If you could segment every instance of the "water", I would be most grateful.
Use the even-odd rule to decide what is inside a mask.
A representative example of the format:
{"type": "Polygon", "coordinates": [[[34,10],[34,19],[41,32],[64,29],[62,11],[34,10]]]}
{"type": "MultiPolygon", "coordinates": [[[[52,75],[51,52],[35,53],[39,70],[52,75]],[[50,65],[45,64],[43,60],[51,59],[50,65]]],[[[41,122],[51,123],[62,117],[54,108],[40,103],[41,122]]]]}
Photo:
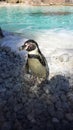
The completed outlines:
{"type": "Polygon", "coordinates": [[[47,48],[49,44],[49,47],[55,47],[59,48],[64,47],[71,48],[73,47],[72,43],[73,45],[73,7],[71,6],[54,6],[36,7],[32,7],[26,6],[28,7],[20,6],[10,6],[6,7],[0,7],[0,26],[5,30],[13,32],[20,33],[24,34],[25,38],[31,38],[40,42],[40,45],[42,45],[42,43],[46,45],[47,48]]]}
{"type": "Polygon", "coordinates": [[[14,6],[16,7],[6,7],[8,8],[4,7],[0,8],[0,24],[2,27],[3,28],[10,31],[23,32],[26,30],[36,31],[37,29],[37,31],[52,29],[62,29],[73,30],[73,7],[68,7],[70,6],[66,7],[62,6],[61,7],[57,6],[58,7],[54,6],[56,7],[52,6],[54,7],[51,6],[47,7],[22,7],[16,6],[18,7],[14,6]]]}

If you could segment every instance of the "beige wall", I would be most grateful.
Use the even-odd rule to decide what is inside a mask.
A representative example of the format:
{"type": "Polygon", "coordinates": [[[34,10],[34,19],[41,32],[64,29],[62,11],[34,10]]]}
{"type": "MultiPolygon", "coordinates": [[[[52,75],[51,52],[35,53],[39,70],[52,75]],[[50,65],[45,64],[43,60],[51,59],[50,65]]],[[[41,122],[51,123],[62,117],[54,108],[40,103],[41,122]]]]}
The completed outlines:
{"type": "Polygon", "coordinates": [[[25,2],[29,4],[41,4],[41,3],[45,4],[49,4],[62,3],[69,2],[73,3],[73,0],[7,0],[5,1],[14,3],[19,2],[23,2],[24,3],[25,2]]]}
{"type": "Polygon", "coordinates": [[[29,3],[40,4],[41,4],[41,2],[45,4],[51,4],[60,3],[64,3],[66,1],[64,0],[27,0],[31,2],[29,3]]]}
{"type": "Polygon", "coordinates": [[[50,0],[50,3],[64,3],[66,1],[64,0],[50,0]]]}

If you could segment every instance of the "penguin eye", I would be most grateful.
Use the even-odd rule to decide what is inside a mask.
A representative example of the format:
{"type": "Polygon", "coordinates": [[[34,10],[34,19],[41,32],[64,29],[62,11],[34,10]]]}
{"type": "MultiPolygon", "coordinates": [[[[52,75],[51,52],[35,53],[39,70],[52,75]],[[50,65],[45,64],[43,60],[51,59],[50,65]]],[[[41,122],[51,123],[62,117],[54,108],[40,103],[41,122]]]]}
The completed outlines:
{"type": "Polygon", "coordinates": [[[31,44],[27,47],[29,47],[31,51],[35,49],[37,47],[33,44],[31,44]]]}
{"type": "Polygon", "coordinates": [[[31,44],[28,46],[31,48],[34,46],[31,44]]]}

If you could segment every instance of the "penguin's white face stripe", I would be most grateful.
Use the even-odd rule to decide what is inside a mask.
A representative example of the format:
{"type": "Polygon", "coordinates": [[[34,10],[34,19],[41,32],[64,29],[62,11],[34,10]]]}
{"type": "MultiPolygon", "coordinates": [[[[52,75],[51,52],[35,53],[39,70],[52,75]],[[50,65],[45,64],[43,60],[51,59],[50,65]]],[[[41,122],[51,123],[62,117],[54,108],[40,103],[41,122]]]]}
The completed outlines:
{"type": "Polygon", "coordinates": [[[28,54],[32,54],[37,55],[38,54],[38,50],[36,46],[35,50],[29,51],[28,54]]]}
{"type": "Polygon", "coordinates": [[[26,45],[25,50],[27,50],[29,46],[26,42],[25,47],[26,45]]]}

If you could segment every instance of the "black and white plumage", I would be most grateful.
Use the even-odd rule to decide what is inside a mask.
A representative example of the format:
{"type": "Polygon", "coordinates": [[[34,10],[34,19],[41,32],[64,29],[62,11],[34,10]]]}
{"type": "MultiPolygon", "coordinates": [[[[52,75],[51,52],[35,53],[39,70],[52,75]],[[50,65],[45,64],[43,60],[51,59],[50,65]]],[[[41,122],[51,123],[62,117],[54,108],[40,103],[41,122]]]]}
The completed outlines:
{"type": "Polygon", "coordinates": [[[42,53],[41,52],[37,43],[38,42],[36,42],[33,40],[29,40],[25,42],[24,45],[23,44],[20,48],[20,50],[26,50],[28,53],[28,59],[27,64],[29,68],[35,76],[37,76],[39,80],[42,79],[42,81],[45,80],[47,80],[49,75],[49,69],[46,59],[42,53]]]}

